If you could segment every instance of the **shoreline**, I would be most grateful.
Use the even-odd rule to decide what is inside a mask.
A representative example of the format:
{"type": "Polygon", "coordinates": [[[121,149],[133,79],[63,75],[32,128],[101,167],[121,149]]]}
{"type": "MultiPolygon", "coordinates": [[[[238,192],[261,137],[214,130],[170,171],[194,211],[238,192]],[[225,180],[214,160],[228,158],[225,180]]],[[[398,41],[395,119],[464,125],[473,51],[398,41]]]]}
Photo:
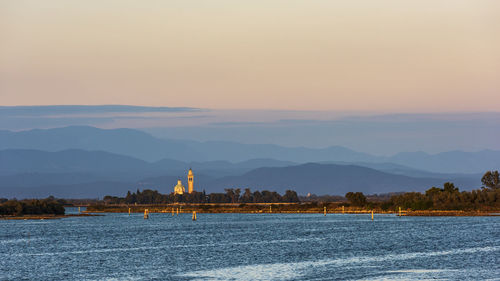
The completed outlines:
{"type": "MultiPolygon", "coordinates": [[[[135,205],[131,206],[113,205],[89,206],[84,213],[144,213],[146,209],[151,213],[163,213],[175,215],[179,213],[188,214],[195,212],[201,214],[233,213],[250,214],[328,214],[372,214],[390,214],[399,215],[399,211],[375,209],[367,209],[355,207],[338,205],[332,206],[316,204],[276,203],[263,203],[229,204],[176,204],[154,205],[135,205]]],[[[401,210],[401,216],[500,216],[500,210],[401,210]]]]}
{"type": "Polygon", "coordinates": [[[13,216],[0,216],[0,220],[40,220],[51,219],[49,220],[55,219],[59,219],[71,217],[86,217],[101,216],[101,215],[89,213],[83,213],[79,214],[75,214],[55,215],[47,214],[33,215],[13,216]]]}

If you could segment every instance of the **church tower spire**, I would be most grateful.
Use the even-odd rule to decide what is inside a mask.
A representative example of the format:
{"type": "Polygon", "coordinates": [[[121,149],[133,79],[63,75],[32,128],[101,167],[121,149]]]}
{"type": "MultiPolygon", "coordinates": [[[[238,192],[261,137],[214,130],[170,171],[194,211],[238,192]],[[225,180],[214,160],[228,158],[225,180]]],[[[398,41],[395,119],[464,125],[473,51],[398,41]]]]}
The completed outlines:
{"type": "Polygon", "coordinates": [[[190,168],[188,172],[188,193],[190,193],[191,194],[194,190],[194,175],[191,168],[190,168]]]}

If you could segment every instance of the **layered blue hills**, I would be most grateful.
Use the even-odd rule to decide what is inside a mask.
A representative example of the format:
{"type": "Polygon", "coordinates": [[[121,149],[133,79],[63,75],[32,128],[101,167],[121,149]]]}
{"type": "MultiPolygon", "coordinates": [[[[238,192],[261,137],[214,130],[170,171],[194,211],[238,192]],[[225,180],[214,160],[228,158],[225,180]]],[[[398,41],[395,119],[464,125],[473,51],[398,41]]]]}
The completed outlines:
{"type": "Polygon", "coordinates": [[[406,152],[386,157],[357,152],[344,147],[334,146],[320,149],[300,147],[285,147],[276,145],[258,144],[244,144],[232,142],[199,142],[187,140],[161,139],[141,131],[132,129],[102,129],[85,126],[72,126],[67,127],[41,130],[37,129],[17,132],[9,131],[0,131],[0,150],[11,149],[31,149],[55,152],[70,149],[95,150],[124,155],[152,162],[161,160],[166,158],[185,162],[202,161],[223,161],[238,162],[262,158],[299,163],[316,162],[342,162],[391,163],[406,166],[411,168],[439,173],[481,173],[488,170],[500,168],[500,151],[485,150],[476,152],[453,151],[434,154],[429,154],[422,152],[406,152]]]}
{"type": "Polygon", "coordinates": [[[336,164],[328,163],[301,163],[271,159],[253,159],[241,162],[217,161],[202,162],[198,161],[187,162],[170,159],[150,162],[132,157],[108,152],[74,149],[52,152],[29,149],[8,149],[0,151],[0,197],[19,198],[45,197],[50,195],[66,198],[97,198],[106,195],[124,195],[128,190],[145,189],[155,189],[168,194],[178,179],[185,180],[187,170],[192,167],[195,172],[195,185],[197,190],[209,192],[223,192],[225,188],[238,188],[265,189],[283,192],[287,189],[294,189],[300,194],[314,193],[321,194],[342,195],[350,191],[359,191],[370,194],[377,193],[413,191],[423,191],[432,186],[439,186],[448,181],[452,181],[465,190],[480,187],[480,174],[441,174],[417,170],[399,165],[384,163],[359,163],[355,165],[347,163],[336,164]]]}

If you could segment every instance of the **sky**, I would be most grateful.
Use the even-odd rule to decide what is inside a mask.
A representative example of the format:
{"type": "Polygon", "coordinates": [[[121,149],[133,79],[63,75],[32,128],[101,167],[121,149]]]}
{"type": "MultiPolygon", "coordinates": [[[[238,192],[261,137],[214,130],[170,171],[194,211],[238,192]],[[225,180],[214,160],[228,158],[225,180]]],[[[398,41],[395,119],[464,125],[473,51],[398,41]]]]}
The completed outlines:
{"type": "Polygon", "coordinates": [[[259,0],[165,1],[91,0],[83,1],[49,0],[42,1],[2,0],[0,6],[0,105],[125,104],[130,105],[202,108],[217,110],[263,110],[325,112],[350,112],[380,114],[460,112],[498,112],[500,105],[500,0],[418,0],[413,1],[387,0],[374,1],[366,0],[329,1],[325,0],[259,0]]]}
{"type": "Polygon", "coordinates": [[[389,156],[399,152],[422,151],[429,153],[436,153],[454,150],[477,151],[488,149],[500,151],[500,113],[431,113],[370,115],[366,114],[341,113],[330,111],[250,110],[236,110],[158,107],[116,106],[46,106],[4,107],[0,106],[0,136],[5,133],[1,130],[17,131],[72,126],[91,126],[105,129],[124,128],[132,128],[147,132],[159,138],[170,139],[204,141],[227,141],[252,144],[273,144],[292,147],[308,147],[321,148],[331,146],[343,146],[357,151],[389,156]]]}
{"type": "Polygon", "coordinates": [[[126,127],[143,130],[158,137],[204,141],[223,140],[247,143],[269,143],[290,146],[322,147],[340,145],[359,151],[382,155],[388,155],[404,151],[424,151],[432,153],[453,150],[476,151],[484,149],[500,149],[500,0],[419,0],[411,1],[389,0],[259,0],[245,1],[223,0],[199,1],[174,0],[166,1],[93,0],[79,1],[55,0],[0,0],[0,129],[14,131],[75,125],[86,125],[109,129],[126,127]],[[127,105],[144,107],[38,107],[44,105],[127,105]]]}

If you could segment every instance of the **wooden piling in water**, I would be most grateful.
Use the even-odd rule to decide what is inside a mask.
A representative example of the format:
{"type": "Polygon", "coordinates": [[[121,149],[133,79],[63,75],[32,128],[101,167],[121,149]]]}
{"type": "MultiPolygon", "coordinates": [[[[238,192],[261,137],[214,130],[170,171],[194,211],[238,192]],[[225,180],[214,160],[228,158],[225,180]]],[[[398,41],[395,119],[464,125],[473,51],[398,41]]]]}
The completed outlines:
{"type": "Polygon", "coordinates": [[[373,222],[374,218],[374,213],[372,209],[371,214],[371,219],[373,222]]]}
{"type": "Polygon", "coordinates": [[[148,219],[149,217],[149,211],[150,210],[146,209],[144,211],[144,219],[148,219]]]}
{"type": "Polygon", "coordinates": [[[344,214],[344,206],[342,206],[342,214],[344,214]]]}
{"type": "Polygon", "coordinates": [[[196,211],[193,211],[192,218],[193,221],[196,221],[197,219],[196,215],[196,211]]]}
{"type": "Polygon", "coordinates": [[[324,210],[324,215],[325,217],[327,213],[327,209],[325,205],[324,210]]]}
{"type": "Polygon", "coordinates": [[[401,207],[399,207],[399,217],[401,217],[401,207]]]}
{"type": "Polygon", "coordinates": [[[131,208],[128,208],[128,213],[130,217],[131,214],[131,208]]]}

